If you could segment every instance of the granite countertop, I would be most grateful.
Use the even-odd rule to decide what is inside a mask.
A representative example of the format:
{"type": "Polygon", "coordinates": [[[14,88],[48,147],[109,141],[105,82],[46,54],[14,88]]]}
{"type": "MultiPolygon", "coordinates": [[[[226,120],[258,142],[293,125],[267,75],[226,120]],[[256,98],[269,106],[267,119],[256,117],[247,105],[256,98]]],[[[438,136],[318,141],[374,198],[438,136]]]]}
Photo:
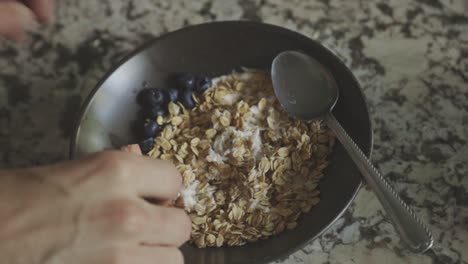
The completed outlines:
{"type": "Polygon", "coordinates": [[[63,0],[58,2],[57,22],[32,33],[31,42],[19,45],[4,41],[0,43],[0,168],[7,168],[41,164],[66,159],[72,121],[80,103],[106,69],[127,53],[150,38],[188,25],[217,20],[247,19],[280,25],[300,32],[321,42],[338,54],[352,70],[362,84],[369,105],[374,127],[375,139],[373,160],[402,196],[431,228],[435,238],[434,248],[423,256],[405,253],[396,233],[384,214],[373,193],[367,188],[362,189],[349,210],[324,235],[281,263],[343,263],[468,263],[468,15],[468,4],[466,0],[391,0],[387,1],[309,0],[123,0],[81,1],[63,0]]]}

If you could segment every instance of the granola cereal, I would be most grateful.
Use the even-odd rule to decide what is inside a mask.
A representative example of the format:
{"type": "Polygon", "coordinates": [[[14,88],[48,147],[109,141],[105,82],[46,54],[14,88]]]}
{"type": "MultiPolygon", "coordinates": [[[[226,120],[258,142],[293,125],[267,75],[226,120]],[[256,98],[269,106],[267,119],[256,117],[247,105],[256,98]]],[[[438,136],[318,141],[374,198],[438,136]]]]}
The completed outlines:
{"type": "Polygon", "coordinates": [[[148,153],[150,157],[173,161],[183,176],[183,187],[176,205],[184,208],[192,219],[192,242],[199,247],[237,246],[269,237],[288,229],[294,229],[301,214],[308,212],[319,202],[318,183],[328,163],[327,156],[331,151],[335,140],[332,134],[321,121],[301,121],[290,119],[282,109],[274,95],[270,75],[261,71],[251,71],[243,73],[235,73],[215,79],[211,87],[198,97],[193,95],[196,107],[188,111],[181,103],[170,102],[168,108],[169,114],[165,117],[160,117],[155,121],[164,128],[155,140],[153,149],[148,153]]]}

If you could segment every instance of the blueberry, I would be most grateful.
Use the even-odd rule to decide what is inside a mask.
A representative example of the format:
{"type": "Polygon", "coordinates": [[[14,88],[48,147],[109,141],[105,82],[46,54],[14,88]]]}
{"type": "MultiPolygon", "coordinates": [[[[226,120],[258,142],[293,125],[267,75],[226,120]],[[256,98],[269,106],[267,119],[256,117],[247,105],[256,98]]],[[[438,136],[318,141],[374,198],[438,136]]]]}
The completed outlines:
{"type": "Polygon", "coordinates": [[[143,126],[143,137],[146,138],[155,137],[161,130],[161,128],[159,124],[153,120],[146,120],[143,126]]]}
{"type": "Polygon", "coordinates": [[[183,73],[175,76],[177,85],[181,90],[185,90],[192,91],[196,89],[197,77],[191,74],[183,73]]]}
{"type": "Polygon", "coordinates": [[[188,91],[184,91],[186,92],[182,92],[179,96],[181,97],[179,99],[181,103],[186,107],[184,108],[190,109],[194,108],[196,104],[192,97],[193,93],[194,92],[188,91]]]}
{"type": "Polygon", "coordinates": [[[153,149],[154,145],[154,138],[150,137],[152,138],[148,138],[140,142],[139,145],[142,152],[142,153],[146,154],[150,152],[153,149]]]}
{"type": "Polygon", "coordinates": [[[165,106],[155,105],[157,106],[149,107],[144,109],[145,113],[145,116],[150,119],[154,119],[159,116],[166,116],[168,112],[167,108],[165,106]]]}
{"type": "Polygon", "coordinates": [[[142,109],[139,109],[137,112],[135,120],[131,121],[130,125],[131,131],[133,135],[139,137],[137,138],[141,138],[142,134],[142,124],[144,124],[145,120],[145,115],[142,109]]]}
{"type": "Polygon", "coordinates": [[[145,104],[148,100],[148,98],[152,97],[153,93],[150,89],[142,89],[137,95],[136,100],[137,98],[137,103],[141,106],[145,104]]]}
{"type": "Polygon", "coordinates": [[[176,102],[178,98],[179,94],[179,90],[175,88],[171,88],[173,89],[168,89],[167,92],[168,97],[171,103],[172,102],[176,102]]]}
{"type": "Polygon", "coordinates": [[[210,78],[206,77],[199,77],[197,80],[196,88],[196,92],[199,94],[201,94],[205,91],[212,86],[212,81],[210,78]]]}
{"type": "Polygon", "coordinates": [[[160,89],[156,88],[149,88],[142,90],[137,96],[137,102],[140,106],[145,107],[153,107],[159,105],[164,105],[166,102],[166,97],[164,91],[160,89]]]}

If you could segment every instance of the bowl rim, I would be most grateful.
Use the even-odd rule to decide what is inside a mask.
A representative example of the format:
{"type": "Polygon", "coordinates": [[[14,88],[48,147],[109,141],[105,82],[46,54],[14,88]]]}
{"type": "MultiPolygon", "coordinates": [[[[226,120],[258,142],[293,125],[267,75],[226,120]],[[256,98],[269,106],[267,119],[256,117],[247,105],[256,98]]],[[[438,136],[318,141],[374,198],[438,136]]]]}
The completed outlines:
{"type": "MultiPolygon", "coordinates": [[[[236,20],[232,21],[220,21],[210,22],[187,26],[176,30],[164,33],[147,41],[125,56],[111,67],[99,80],[83,101],[77,114],[73,126],[73,131],[69,146],[69,159],[75,159],[77,143],[80,133],[80,129],[81,123],[90,105],[96,94],[106,80],[118,69],[132,58],[141,52],[149,48],[156,43],[175,34],[182,34],[187,31],[197,28],[215,24],[222,25],[231,25],[242,24],[246,26],[262,26],[267,29],[274,30],[286,31],[299,37],[304,38],[325,49],[323,50],[337,59],[337,63],[343,66],[348,75],[356,82],[360,96],[364,101],[364,107],[367,114],[366,118],[369,125],[369,137],[368,141],[369,147],[362,150],[370,159],[372,155],[374,142],[373,125],[368,106],[366,97],[363,91],[361,84],[349,68],[331,49],[301,33],[290,29],[272,24],[261,22],[242,20],[236,20]]],[[[344,214],[356,197],[363,184],[363,178],[361,177],[360,181],[351,197],[346,204],[333,220],[314,236],[305,241],[297,246],[285,251],[286,252],[275,258],[262,260],[256,264],[265,264],[274,261],[283,260],[292,254],[319,237],[324,233],[344,214]]]]}

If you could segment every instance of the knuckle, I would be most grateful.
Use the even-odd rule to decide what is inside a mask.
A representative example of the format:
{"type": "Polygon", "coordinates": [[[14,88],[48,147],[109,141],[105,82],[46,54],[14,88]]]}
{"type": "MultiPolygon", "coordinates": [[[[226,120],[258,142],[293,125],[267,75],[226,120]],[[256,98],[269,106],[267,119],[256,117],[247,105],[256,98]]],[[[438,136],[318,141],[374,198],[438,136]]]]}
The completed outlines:
{"type": "Polygon", "coordinates": [[[110,212],[109,220],[110,224],[112,230],[117,230],[120,232],[133,234],[138,233],[143,231],[146,225],[149,221],[147,215],[143,209],[139,205],[132,201],[127,201],[123,200],[112,203],[109,208],[110,212]]]}
{"type": "Polygon", "coordinates": [[[121,153],[114,151],[105,151],[107,152],[102,152],[96,155],[95,159],[98,165],[99,169],[103,171],[111,177],[115,179],[119,182],[124,179],[127,174],[128,168],[128,163],[125,155],[121,153]]]}
{"type": "Polygon", "coordinates": [[[164,167],[165,171],[170,174],[173,175],[178,176],[180,177],[173,177],[176,178],[182,187],[182,176],[177,168],[174,163],[171,162],[166,160],[160,160],[161,164],[160,162],[159,166],[164,167]]]}
{"type": "Polygon", "coordinates": [[[170,214],[168,214],[164,208],[160,210],[156,210],[155,216],[154,223],[155,224],[161,227],[166,228],[164,227],[170,223],[170,214]]]}
{"type": "Polygon", "coordinates": [[[168,161],[161,160],[162,164],[161,163],[162,166],[160,167],[164,167],[167,174],[169,175],[173,175],[174,176],[169,179],[174,180],[171,182],[171,186],[173,186],[177,191],[177,193],[181,189],[183,182],[182,176],[174,164],[168,161]]]}

